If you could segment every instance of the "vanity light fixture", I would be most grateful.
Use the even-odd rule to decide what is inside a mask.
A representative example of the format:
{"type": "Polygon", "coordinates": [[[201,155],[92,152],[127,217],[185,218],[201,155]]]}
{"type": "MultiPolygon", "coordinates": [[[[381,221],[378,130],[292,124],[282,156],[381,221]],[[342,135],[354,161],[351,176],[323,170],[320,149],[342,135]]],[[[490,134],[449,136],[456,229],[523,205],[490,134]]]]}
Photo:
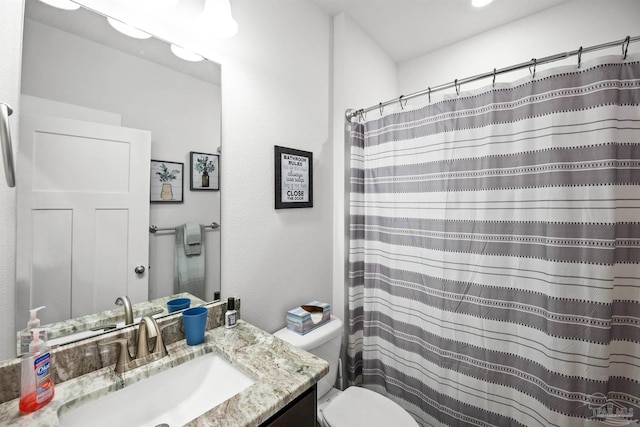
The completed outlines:
{"type": "Polygon", "coordinates": [[[130,37],[138,39],[147,39],[151,37],[151,35],[143,31],[122,22],[110,17],[107,17],[107,20],[111,26],[119,32],[130,37]]]}
{"type": "Polygon", "coordinates": [[[40,0],[41,2],[54,7],[65,10],[76,10],[80,8],[80,5],[72,1],[68,0],[40,0]]]}
{"type": "Polygon", "coordinates": [[[197,30],[203,37],[224,38],[228,38],[234,36],[238,30],[238,25],[232,15],[229,0],[205,0],[203,12],[198,17],[196,23],[197,30]]]}
{"type": "Polygon", "coordinates": [[[494,0],[472,0],[472,6],[476,7],[477,8],[483,7],[491,3],[494,0]]]}
{"type": "Polygon", "coordinates": [[[182,59],[187,61],[196,62],[204,60],[205,59],[201,56],[177,45],[171,44],[170,48],[173,54],[182,59]]]}

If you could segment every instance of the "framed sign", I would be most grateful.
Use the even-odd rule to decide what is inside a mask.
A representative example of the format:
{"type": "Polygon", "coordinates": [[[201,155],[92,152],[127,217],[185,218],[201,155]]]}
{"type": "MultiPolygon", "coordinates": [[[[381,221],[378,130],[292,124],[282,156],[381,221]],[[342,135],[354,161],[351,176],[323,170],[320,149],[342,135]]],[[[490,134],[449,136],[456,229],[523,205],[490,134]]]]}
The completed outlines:
{"type": "Polygon", "coordinates": [[[275,209],[292,208],[300,208],[313,207],[313,154],[309,152],[277,146],[274,147],[275,161],[275,209]]]}
{"type": "Polygon", "coordinates": [[[157,160],[151,160],[151,172],[150,201],[153,203],[183,203],[183,163],[157,160]]]}
{"type": "Polygon", "coordinates": [[[191,171],[190,176],[190,191],[201,190],[207,190],[211,191],[215,190],[219,190],[219,156],[213,154],[194,152],[190,152],[190,167],[191,171]]]}

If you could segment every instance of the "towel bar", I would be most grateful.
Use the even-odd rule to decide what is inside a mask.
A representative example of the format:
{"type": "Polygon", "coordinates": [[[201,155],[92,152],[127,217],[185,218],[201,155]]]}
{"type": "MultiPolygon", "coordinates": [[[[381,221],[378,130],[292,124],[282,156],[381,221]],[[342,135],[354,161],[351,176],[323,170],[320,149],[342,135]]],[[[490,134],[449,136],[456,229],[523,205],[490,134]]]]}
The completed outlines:
{"type": "MultiPolygon", "coordinates": [[[[149,232],[153,234],[154,234],[159,231],[171,232],[175,232],[175,227],[173,228],[168,227],[164,228],[160,228],[155,225],[150,225],[149,228],[149,232]]],[[[206,229],[212,229],[212,230],[220,228],[220,224],[215,222],[213,222],[209,225],[202,226],[206,229]]]]}

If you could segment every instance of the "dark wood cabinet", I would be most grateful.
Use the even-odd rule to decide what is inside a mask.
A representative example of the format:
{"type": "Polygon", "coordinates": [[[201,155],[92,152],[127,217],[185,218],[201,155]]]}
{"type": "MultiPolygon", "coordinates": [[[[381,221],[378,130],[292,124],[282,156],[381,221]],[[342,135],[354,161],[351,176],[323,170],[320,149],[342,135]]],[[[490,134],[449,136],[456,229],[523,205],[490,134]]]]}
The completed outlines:
{"type": "Polygon", "coordinates": [[[295,399],[271,418],[261,425],[264,427],[316,427],[317,397],[316,384],[295,399]]]}

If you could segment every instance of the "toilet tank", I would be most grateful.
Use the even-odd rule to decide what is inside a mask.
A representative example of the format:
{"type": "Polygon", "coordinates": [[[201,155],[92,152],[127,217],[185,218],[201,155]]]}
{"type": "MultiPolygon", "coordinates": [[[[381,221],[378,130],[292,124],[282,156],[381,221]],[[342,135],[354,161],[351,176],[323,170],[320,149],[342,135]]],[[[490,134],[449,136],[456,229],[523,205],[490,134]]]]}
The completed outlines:
{"type": "Polygon", "coordinates": [[[306,334],[302,335],[284,328],[274,333],[275,336],[293,345],[311,353],[325,360],[329,363],[329,373],[318,382],[318,387],[317,394],[319,398],[328,392],[333,386],[335,382],[338,370],[338,361],[340,354],[340,349],[343,329],[342,327],[343,323],[339,318],[332,316],[330,321],[306,334]]]}

